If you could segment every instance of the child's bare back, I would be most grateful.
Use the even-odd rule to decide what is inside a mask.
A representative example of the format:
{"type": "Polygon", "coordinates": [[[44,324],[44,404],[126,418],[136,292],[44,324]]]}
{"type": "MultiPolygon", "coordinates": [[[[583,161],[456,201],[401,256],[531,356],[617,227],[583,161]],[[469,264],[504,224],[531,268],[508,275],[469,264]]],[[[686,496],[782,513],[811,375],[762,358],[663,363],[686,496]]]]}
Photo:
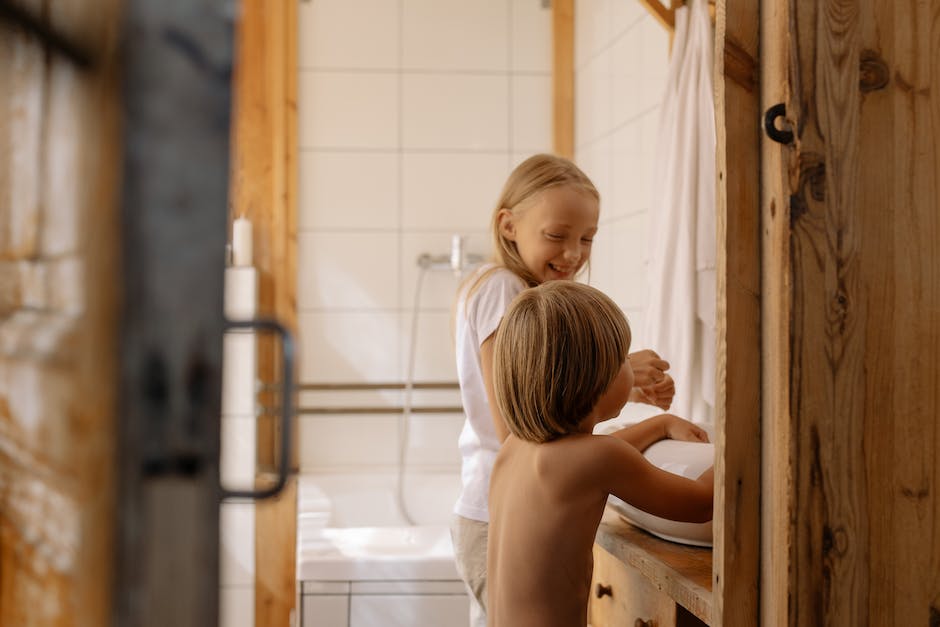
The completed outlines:
{"type": "Polygon", "coordinates": [[[647,461],[640,452],[662,438],[707,441],[705,431],[676,416],[662,414],[608,435],[593,435],[594,426],[619,414],[635,382],[627,355],[631,335],[623,314],[609,298],[591,287],[566,281],[542,284],[519,295],[505,316],[496,337],[494,374],[497,402],[511,432],[497,455],[490,481],[489,504],[490,517],[487,562],[488,594],[487,614],[489,627],[582,627],[586,625],[594,538],[610,493],[647,512],[674,520],[702,523],[712,516],[713,480],[710,469],[695,481],[659,469],[647,461]]]}
{"type": "Polygon", "coordinates": [[[490,626],[585,626],[592,567],[592,547],[608,495],[612,493],[645,510],[674,519],[701,522],[711,519],[711,472],[694,482],[654,467],[642,457],[638,449],[617,435],[591,435],[586,433],[569,435],[540,445],[510,436],[504,443],[495,463],[490,492],[491,521],[489,530],[488,577],[491,585],[488,612],[490,626]]]}
{"type": "Polygon", "coordinates": [[[586,606],[592,571],[591,547],[608,495],[585,485],[589,469],[582,469],[583,459],[592,448],[590,440],[597,436],[583,435],[566,437],[551,443],[537,444],[510,437],[505,441],[495,464],[490,494],[491,522],[489,530],[488,574],[490,595],[488,609],[489,625],[501,625],[549,627],[553,625],[568,627],[586,624],[586,606]]]}

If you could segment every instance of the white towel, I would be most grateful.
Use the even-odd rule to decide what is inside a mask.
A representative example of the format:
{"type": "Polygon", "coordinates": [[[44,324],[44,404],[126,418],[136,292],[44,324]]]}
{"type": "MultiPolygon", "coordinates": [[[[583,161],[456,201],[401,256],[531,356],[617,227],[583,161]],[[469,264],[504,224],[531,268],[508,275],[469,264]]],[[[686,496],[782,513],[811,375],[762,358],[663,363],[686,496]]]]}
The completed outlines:
{"type": "Polygon", "coordinates": [[[670,411],[696,422],[711,422],[715,397],[715,336],[716,294],[715,155],[716,143],[713,95],[713,36],[706,0],[691,0],[691,8],[677,8],[675,38],[661,111],[650,222],[650,244],[647,276],[650,282],[649,301],[645,320],[647,345],[672,364],[671,374],[676,383],[676,395],[670,411]]]}

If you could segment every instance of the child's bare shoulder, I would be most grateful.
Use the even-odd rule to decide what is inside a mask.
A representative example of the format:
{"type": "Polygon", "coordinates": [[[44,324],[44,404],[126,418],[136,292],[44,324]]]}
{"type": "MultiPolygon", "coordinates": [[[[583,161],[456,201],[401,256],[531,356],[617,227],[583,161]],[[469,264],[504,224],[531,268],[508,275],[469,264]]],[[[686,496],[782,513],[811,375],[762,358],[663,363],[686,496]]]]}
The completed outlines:
{"type": "Polygon", "coordinates": [[[543,447],[542,454],[545,461],[561,461],[570,471],[579,468],[588,472],[603,471],[614,460],[629,460],[634,454],[639,455],[635,448],[622,440],[609,435],[595,435],[586,435],[568,436],[557,443],[563,446],[553,446],[543,447]]]}

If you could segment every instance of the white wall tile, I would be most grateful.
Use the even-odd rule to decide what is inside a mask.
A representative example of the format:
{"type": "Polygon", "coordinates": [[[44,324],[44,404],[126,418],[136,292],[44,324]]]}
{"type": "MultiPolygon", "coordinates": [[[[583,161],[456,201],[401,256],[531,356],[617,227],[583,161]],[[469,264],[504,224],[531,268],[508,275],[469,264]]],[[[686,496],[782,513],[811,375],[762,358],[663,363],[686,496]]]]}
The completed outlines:
{"type": "Polygon", "coordinates": [[[472,70],[508,71],[508,53],[509,39],[508,24],[509,12],[507,0],[478,0],[471,2],[464,0],[402,0],[402,64],[405,69],[472,70]]]}
{"type": "MultiPolygon", "coordinates": [[[[580,69],[594,56],[610,44],[611,38],[610,7],[610,0],[578,0],[575,4],[575,68],[580,69]]],[[[627,1],[625,0],[613,0],[617,2],[627,1]]]]}
{"type": "Polygon", "coordinates": [[[609,137],[601,137],[590,144],[579,149],[576,153],[576,163],[590,179],[600,194],[600,216],[602,220],[609,219],[607,205],[610,195],[610,169],[611,165],[610,142],[609,137]]]}
{"type": "Polygon", "coordinates": [[[669,32],[661,26],[657,20],[649,15],[638,22],[635,27],[641,45],[639,49],[637,62],[647,75],[659,75],[666,76],[670,57],[669,46],[669,32]]]}
{"type": "Polygon", "coordinates": [[[431,74],[404,74],[402,85],[402,139],[405,149],[494,150],[508,150],[508,138],[509,102],[508,98],[509,78],[505,75],[431,74]]]}
{"type": "Polygon", "coordinates": [[[617,274],[616,283],[620,286],[617,290],[617,301],[623,309],[644,309],[648,301],[648,287],[645,262],[647,251],[649,224],[647,212],[642,212],[621,220],[611,226],[611,233],[616,245],[612,250],[611,263],[617,274]]]}
{"type": "Polygon", "coordinates": [[[637,119],[637,148],[641,157],[636,163],[636,170],[638,181],[636,188],[637,207],[648,211],[652,209],[651,205],[654,191],[654,172],[657,161],[660,157],[657,146],[659,130],[659,109],[657,108],[637,119]]]}
{"type": "Polygon", "coordinates": [[[397,68],[399,53],[399,3],[388,0],[317,0],[313,2],[298,2],[298,63],[301,68],[397,68]]]}
{"type": "Polygon", "coordinates": [[[409,229],[446,230],[450,229],[467,230],[486,228],[500,191],[508,174],[506,154],[469,154],[439,153],[435,154],[405,154],[403,161],[403,227],[409,229]]]}
{"type": "Polygon", "coordinates": [[[618,38],[635,25],[637,21],[648,15],[647,11],[640,2],[627,0],[614,0],[610,2],[610,15],[611,35],[613,39],[618,38]]]}
{"type": "Polygon", "coordinates": [[[397,153],[335,152],[303,151],[299,155],[298,208],[298,224],[301,229],[360,228],[379,229],[395,229],[399,224],[400,159],[397,153]]]}
{"type": "Polygon", "coordinates": [[[615,242],[610,221],[602,219],[597,233],[594,238],[591,255],[589,274],[585,276],[586,282],[611,296],[611,289],[616,272],[614,272],[611,261],[612,251],[615,242]]]}
{"type": "Polygon", "coordinates": [[[578,147],[588,144],[611,130],[611,108],[610,55],[606,53],[592,58],[575,76],[576,99],[577,105],[575,109],[575,141],[578,147]]]}
{"type": "Polygon", "coordinates": [[[391,73],[300,71],[298,86],[298,103],[299,111],[298,128],[300,148],[327,147],[389,149],[398,147],[398,120],[399,114],[398,75],[391,73]]]}
{"type": "Polygon", "coordinates": [[[255,537],[255,518],[254,503],[222,503],[220,507],[220,586],[253,586],[255,571],[254,541],[255,537]]]}
{"type": "MultiPolygon", "coordinates": [[[[435,311],[419,311],[419,328],[415,343],[414,381],[457,381],[455,343],[452,327],[452,311],[439,312],[435,311]]],[[[402,354],[402,372],[407,375],[410,346],[410,331],[411,311],[407,311],[403,319],[404,327],[402,333],[404,340],[402,354]]]]}
{"type": "Polygon", "coordinates": [[[367,312],[326,312],[320,313],[300,312],[298,317],[299,339],[299,377],[301,382],[379,382],[398,381],[402,375],[400,366],[401,336],[401,315],[396,311],[377,311],[367,312]]]}
{"type": "Polygon", "coordinates": [[[512,77],[512,147],[514,151],[550,152],[552,148],[552,80],[550,75],[517,75],[512,77]]]}
{"type": "Polygon", "coordinates": [[[303,232],[298,237],[298,304],[301,309],[322,308],[390,309],[399,307],[399,276],[397,264],[399,257],[398,233],[392,232],[368,233],[358,232],[303,232]]]}
{"type": "Polygon", "coordinates": [[[610,50],[611,58],[611,101],[612,105],[611,121],[614,128],[636,117],[640,112],[649,107],[649,96],[640,93],[642,88],[641,75],[644,70],[637,61],[641,56],[642,39],[637,34],[638,29],[634,28],[616,41],[610,50]]]}
{"type": "Polygon", "coordinates": [[[254,584],[242,586],[224,587],[220,589],[220,612],[219,623],[220,627],[254,627],[254,584]]]}
{"type": "Polygon", "coordinates": [[[399,424],[398,415],[370,415],[353,414],[349,415],[303,416],[299,419],[301,466],[306,469],[346,467],[366,467],[370,466],[395,467],[398,459],[398,434],[399,424]]]}
{"type": "Polygon", "coordinates": [[[512,59],[511,68],[515,73],[519,71],[549,73],[552,69],[552,11],[550,7],[544,7],[539,0],[510,0],[512,12],[511,21],[511,49],[512,59]]]}
{"type": "Polygon", "coordinates": [[[639,141],[640,131],[637,120],[620,127],[611,137],[611,185],[610,202],[605,207],[607,217],[613,218],[625,216],[647,208],[641,204],[641,199],[647,195],[653,184],[649,179],[641,178],[641,173],[648,171],[645,163],[653,160],[654,156],[643,152],[639,141]]]}

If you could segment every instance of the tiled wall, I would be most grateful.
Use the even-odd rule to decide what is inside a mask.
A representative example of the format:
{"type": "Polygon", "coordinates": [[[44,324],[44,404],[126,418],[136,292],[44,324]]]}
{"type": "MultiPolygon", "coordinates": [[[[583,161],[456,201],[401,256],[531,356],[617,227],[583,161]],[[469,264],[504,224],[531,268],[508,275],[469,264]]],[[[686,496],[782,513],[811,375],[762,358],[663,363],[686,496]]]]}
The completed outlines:
{"type": "MultiPolygon", "coordinates": [[[[499,190],[514,165],[532,153],[551,149],[551,12],[538,0],[320,0],[299,3],[299,238],[298,291],[301,382],[403,382],[407,373],[418,254],[447,255],[453,233],[465,234],[470,252],[488,253],[487,224],[499,190]]],[[[392,471],[398,458],[399,426],[395,415],[373,414],[301,416],[300,421],[301,471],[318,473],[392,471]]],[[[450,272],[426,272],[421,292],[415,380],[456,381],[450,317],[457,281],[450,272]]],[[[457,474],[459,465],[456,443],[463,418],[460,414],[420,414],[411,420],[409,469],[457,474]]],[[[401,401],[395,394],[313,393],[302,393],[300,406],[385,405],[401,401]]],[[[418,404],[460,405],[456,392],[415,395],[418,404]]]]}
{"type": "Polygon", "coordinates": [[[577,0],[575,57],[576,79],[576,160],[597,185],[602,197],[601,224],[592,255],[591,283],[609,294],[627,313],[633,333],[633,350],[648,348],[642,333],[648,288],[645,275],[648,218],[653,191],[652,180],[661,100],[664,90],[669,58],[667,31],[655,21],[637,0],[577,0]]]}

